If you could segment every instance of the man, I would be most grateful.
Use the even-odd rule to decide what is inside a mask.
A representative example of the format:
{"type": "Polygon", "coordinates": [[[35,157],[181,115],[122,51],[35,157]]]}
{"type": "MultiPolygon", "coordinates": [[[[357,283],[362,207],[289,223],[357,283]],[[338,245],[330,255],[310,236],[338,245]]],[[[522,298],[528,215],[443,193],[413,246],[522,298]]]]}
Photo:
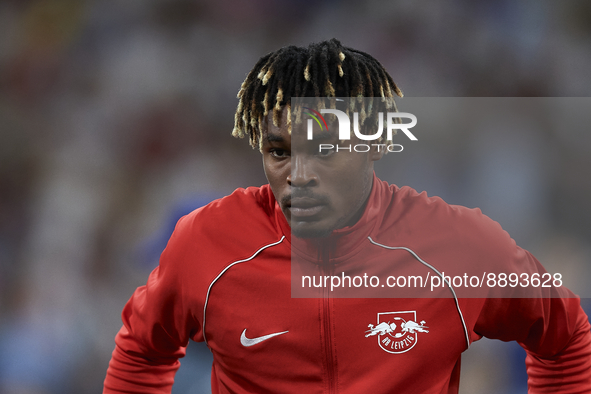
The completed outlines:
{"type": "MultiPolygon", "coordinates": [[[[382,136],[368,151],[336,150],[341,138],[333,124],[318,121],[309,140],[303,131],[302,108],[315,109],[294,104],[297,97],[311,97],[322,108],[356,113],[366,136],[376,124],[374,103],[380,102],[380,111],[394,111],[393,97],[403,95],[379,62],[363,52],[341,46],[335,39],[301,48],[287,46],[260,59],[241,86],[233,136],[248,136],[252,146],[260,149],[269,185],[239,190],[182,218],[146,285],[136,291],[123,310],[123,320],[105,382],[104,393],[168,393],[189,339],[206,342],[213,354],[212,385],[213,393],[362,393],[371,392],[458,393],[461,353],[482,336],[519,342],[528,352],[526,361],[531,392],[591,392],[591,336],[589,322],[576,297],[557,282],[549,290],[536,288],[526,293],[480,293],[458,297],[459,288],[442,274],[472,271],[542,275],[546,273],[533,256],[516,246],[499,225],[477,211],[450,205],[405,187],[397,188],[375,178],[373,164],[382,157],[390,141],[382,136]],[[373,277],[437,278],[441,286],[429,289],[401,289],[379,286],[355,284],[356,278],[367,281],[367,272],[373,277]],[[335,277],[352,284],[350,292],[331,292],[328,288],[335,277]],[[342,103],[337,97],[354,99],[342,103]]],[[[349,143],[363,142],[365,137],[355,133],[349,143]]]]}

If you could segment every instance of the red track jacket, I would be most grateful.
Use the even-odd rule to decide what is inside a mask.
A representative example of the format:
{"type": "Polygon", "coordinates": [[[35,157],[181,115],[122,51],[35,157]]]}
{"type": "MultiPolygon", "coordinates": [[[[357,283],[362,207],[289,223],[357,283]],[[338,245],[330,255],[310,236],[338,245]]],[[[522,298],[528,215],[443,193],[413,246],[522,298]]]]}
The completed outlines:
{"type": "Polygon", "coordinates": [[[453,276],[482,277],[486,283],[488,273],[545,273],[535,258],[519,247],[499,225],[475,209],[454,206],[406,187],[391,186],[374,177],[374,185],[364,215],[354,226],[339,230],[324,240],[292,242],[287,223],[269,187],[241,189],[182,218],[146,285],[138,288],[122,311],[123,326],[116,338],[116,345],[107,373],[103,393],[170,393],[174,376],[189,339],[206,342],[213,354],[212,393],[458,393],[461,353],[482,336],[519,342],[526,350],[530,393],[591,393],[591,335],[588,319],[579,304],[579,299],[563,287],[549,289],[538,286],[523,299],[523,293],[467,292],[466,283],[453,282],[453,276]],[[450,275],[443,285],[432,290],[433,279],[450,275]],[[349,288],[330,289],[338,276],[349,288]],[[425,286],[403,286],[413,276],[425,286]],[[360,282],[364,274],[377,277],[369,284],[360,282]]]}

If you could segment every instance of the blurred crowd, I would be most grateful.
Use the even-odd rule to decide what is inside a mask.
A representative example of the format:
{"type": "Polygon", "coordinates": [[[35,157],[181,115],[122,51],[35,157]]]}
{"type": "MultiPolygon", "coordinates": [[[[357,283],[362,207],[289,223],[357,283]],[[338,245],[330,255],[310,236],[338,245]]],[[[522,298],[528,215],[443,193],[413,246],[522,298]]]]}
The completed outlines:
{"type": "MultiPolygon", "coordinates": [[[[265,183],[258,152],[231,136],[237,92],[246,74],[261,56],[284,45],[302,45],[336,36],[345,45],[368,52],[379,59],[408,97],[577,97],[557,102],[557,114],[545,129],[526,124],[513,134],[508,122],[487,122],[469,129],[456,128],[423,145],[414,157],[411,150],[377,168],[383,179],[443,196],[450,203],[478,206],[508,229],[517,242],[532,251],[543,263],[588,281],[591,262],[591,141],[588,94],[591,89],[591,3],[584,0],[447,1],[230,0],[2,0],[0,12],[0,393],[55,394],[100,392],[124,303],[154,267],[178,216],[238,188],[265,183]],[[499,145],[499,138],[513,143],[499,145]]],[[[522,350],[482,340],[480,354],[467,352],[463,392],[525,393],[522,350]]],[[[208,393],[209,351],[191,344],[173,393],[208,393]]],[[[590,299],[582,299],[589,313],[590,299]]]]}

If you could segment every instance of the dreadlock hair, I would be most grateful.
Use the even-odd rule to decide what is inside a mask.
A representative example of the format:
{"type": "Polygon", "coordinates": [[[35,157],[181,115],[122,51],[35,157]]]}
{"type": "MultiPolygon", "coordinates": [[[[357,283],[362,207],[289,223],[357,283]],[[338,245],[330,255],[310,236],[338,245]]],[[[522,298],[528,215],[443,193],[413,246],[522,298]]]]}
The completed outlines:
{"type": "MultiPolygon", "coordinates": [[[[352,97],[347,113],[351,111],[360,111],[360,121],[362,125],[367,117],[382,107],[397,111],[393,96],[403,97],[403,93],[397,86],[381,64],[367,53],[343,46],[334,38],[328,41],[311,44],[307,47],[287,46],[263,56],[249,73],[242,84],[237,96],[239,101],[235,115],[235,122],[232,135],[241,138],[248,136],[252,147],[260,149],[262,144],[262,126],[266,116],[271,112],[274,125],[279,127],[281,112],[284,107],[288,110],[288,123],[291,121],[291,97],[315,97],[321,99],[327,97],[352,97]],[[374,101],[378,101],[381,105],[374,105],[374,101]]],[[[301,112],[296,109],[296,121],[300,120],[301,112]]],[[[319,100],[319,105],[323,106],[323,100],[319,100]]],[[[291,122],[287,125],[291,133],[291,122]]]]}

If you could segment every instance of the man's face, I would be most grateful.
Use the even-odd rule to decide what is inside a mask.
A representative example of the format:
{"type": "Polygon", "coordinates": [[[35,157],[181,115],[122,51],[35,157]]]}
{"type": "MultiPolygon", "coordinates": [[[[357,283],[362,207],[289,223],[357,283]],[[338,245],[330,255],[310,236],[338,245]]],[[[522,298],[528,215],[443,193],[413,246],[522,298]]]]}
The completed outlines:
{"type": "Polygon", "coordinates": [[[319,143],[346,146],[364,142],[354,138],[349,141],[338,141],[336,127],[329,127],[333,133],[315,131],[313,140],[307,140],[305,130],[299,125],[294,125],[290,136],[287,126],[287,111],[283,111],[279,128],[274,125],[269,114],[263,134],[262,156],[265,173],[271,188],[295,236],[303,238],[322,237],[328,235],[334,230],[355,224],[361,217],[371,190],[373,177],[373,162],[381,157],[383,153],[373,150],[367,153],[329,150],[324,149],[319,153],[319,143]]]}

